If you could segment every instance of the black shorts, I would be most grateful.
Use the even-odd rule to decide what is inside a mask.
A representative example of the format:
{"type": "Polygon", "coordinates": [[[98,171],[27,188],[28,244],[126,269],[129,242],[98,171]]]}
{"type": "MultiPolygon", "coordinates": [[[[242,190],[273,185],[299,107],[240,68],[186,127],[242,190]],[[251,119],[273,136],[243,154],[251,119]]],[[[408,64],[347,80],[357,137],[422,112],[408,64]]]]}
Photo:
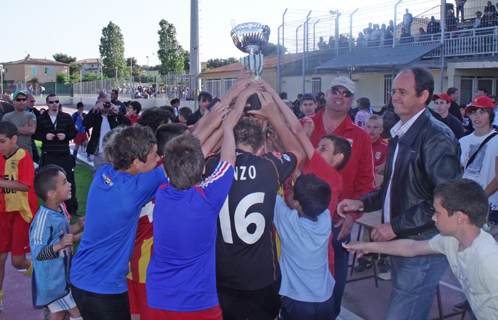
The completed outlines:
{"type": "Polygon", "coordinates": [[[241,290],[222,287],[218,286],[217,288],[219,300],[223,315],[223,320],[273,320],[278,316],[281,304],[279,292],[280,286],[280,279],[269,286],[256,290],[241,290]]]}
{"type": "Polygon", "coordinates": [[[282,308],[280,316],[280,320],[299,320],[304,319],[327,320],[335,320],[334,299],[332,295],[327,301],[321,302],[308,302],[298,301],[290,298],[286,296],[282,296],[281,302],[282,304],[282,308]]]}
{"type": "Polygon", "coordinates": [[[87,291],[78,288],[73,285],[71,285],[72,294],[74,299],[83,319],[88,320],[131,320],[130,306],[129,302],[128,291],[120,294],[100,294],[87,291]]]}

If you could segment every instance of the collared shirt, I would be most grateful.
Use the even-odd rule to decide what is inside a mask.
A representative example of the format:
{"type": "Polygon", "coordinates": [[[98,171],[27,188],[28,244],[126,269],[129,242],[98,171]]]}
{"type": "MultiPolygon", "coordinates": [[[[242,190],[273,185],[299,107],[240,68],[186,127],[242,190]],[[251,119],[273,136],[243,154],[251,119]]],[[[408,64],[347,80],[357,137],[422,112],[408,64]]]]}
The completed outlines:
{"type": "MultiPolygon", "coordinates": [[[[404,124],[401,120],[391,128],[390,133],[391,131],[391,136],[397,138],[401,138],[410,128],[413,124],[424,112],[427,108],[424,108],[411,118],[404,124]]],[[[389,182],[383,209],[384,221],[386,223],[390,222],[390,202],[391,184],[395,171],[395,165],[399,149],[399,145],[397,142],[398,140],[396,139],[396,143],[397,143],[393,158],[392,165],[392,173],[389,182]]]]}

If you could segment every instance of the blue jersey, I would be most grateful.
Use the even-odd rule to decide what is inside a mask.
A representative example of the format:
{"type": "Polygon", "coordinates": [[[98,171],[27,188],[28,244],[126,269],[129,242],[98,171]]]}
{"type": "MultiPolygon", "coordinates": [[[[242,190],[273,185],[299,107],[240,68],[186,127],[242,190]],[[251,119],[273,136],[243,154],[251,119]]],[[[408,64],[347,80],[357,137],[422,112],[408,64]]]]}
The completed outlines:
{"type": "Polygon", "coordinates": [[[216,287],[215,252],[217,228],[217,218],[232,184],[234,172],[233,168],[228,162],[221,162],[214,171],[200,186],[191,188],[187,190],[176,190],[169,183],[169,177],[161,186],[156,195],[156,201],[153,214],[154,228],[154,244],[153,253],[147,270],[146,285],[148,305],[153,308],[163,310],[179,312],[190,312],[203,310],[215,307],[218,303],[216,287]]]}
{"type": "Polygon", "coordinates": [[[85,132],[85,128],[83,125],[83,120],[86,116],[86,113],[82,113],[81,117],[80,114],[77,112],[76,112],[72,114],[72,118],[77,129],[78,130],[77,133],[80,134],[85,132]]]}
{"type": "Polygon", "coordinates": [[[69,293],[69,273],[72,254],[71,253],[71,247],[67,247],[57,253],[50,259],[40,261],[37,258],[42,248],[53,245],[61,241],[63,236],[70,233],[70,229],[69,222],[61,206],[61,212],[57,212],[42,205],[35,216],[30,227],[29,237],[32,256],[33,266],[32,281],[33,301],[34,307],[43,307],[65,296],[69,293]]]}
{"type": "Polygon", "coordinates": [[[157,190],[165,175],[163,169],[159,167],[151,171],[134,176],[123,172],[116,172],[111,165],[103,165],[96,173],[89,191],[86,215],[85,230],[77,252],[73,260],[71,272],[71,283],[81,289],[91,292],[103,294],[117,294],[127,292],[126,276],[129,271],[128,263],[132,255],[134,242],[140,213],[143,206],[154,198],[157,190]]]}

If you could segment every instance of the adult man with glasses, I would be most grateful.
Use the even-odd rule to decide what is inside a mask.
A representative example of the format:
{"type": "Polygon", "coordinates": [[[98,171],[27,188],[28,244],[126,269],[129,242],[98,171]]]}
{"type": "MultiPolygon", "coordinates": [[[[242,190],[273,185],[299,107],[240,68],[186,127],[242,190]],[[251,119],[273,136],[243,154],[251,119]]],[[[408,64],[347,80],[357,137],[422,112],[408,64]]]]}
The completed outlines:
{"type": "Polygon", "coordinates": [[[76,196],[76,185],[74,177],[74,171],[75,163],[74,158],[70,155],[69,141],[75,138],[77,133],[72,117],[68,114],[63,112],[59,112],[59,99],[57,95],[53,94],[49,94],[46,98],[46,104],[49,109],[38,117],[38,124],[34,138],[42,142],[41,152],[42,151],[40,166],[42,167],[51,164],[55,164],[61,167],[65,170],[68,182],[71,183],[71,191],[72,197],[65,202],[68,212],[72,215],[78,215],[77,211],[78,207],[76,196]]]}
{"type": "MultiPolygon", "coordinates": [[[[332,81],[326,95],[327,102],[326,107],[313,116],[314,129],[309,138],[316,149],[323,135],[330,133],[341,136],[350,141],[352,147],[351,158],[345,167],[339,172],[343,179],[343,191],[338,200],[348,199],[352,196],[358,198],[375,189],[375,177],[370,136],[362,129],[354,124],[348,114],[354,101],[355,85],[349,78],[339,77],[332,81]]],[[[334,289],[335,317],[339,315],[342,297],[346,283],[349,258],[349,253],[342,248],[342,241],[350,241],[350,234],[354,221],[360,217],[361,213],[351,212],[341,219],[335,212],[333,216],[333,236],[332,245],[334,249],[335,269],[335,275],[336,283],[334,289]]]]}
{"type": "Polygon", "coordinates": [[[37,121],[36,116],[32,113],[26,112],[26,106],[27,96],[25,92],[21,91],[16,91],[13,95],[12,103],[13,103],[15,108],[13,112],[5,114],[2,120],[11,122],[17,126],[19,133],[17,145],[21,148],[29,152],[31,157],[33,157],[32,149],[31,144],[31,136],[34,134],[37,127],[37,121]]]}

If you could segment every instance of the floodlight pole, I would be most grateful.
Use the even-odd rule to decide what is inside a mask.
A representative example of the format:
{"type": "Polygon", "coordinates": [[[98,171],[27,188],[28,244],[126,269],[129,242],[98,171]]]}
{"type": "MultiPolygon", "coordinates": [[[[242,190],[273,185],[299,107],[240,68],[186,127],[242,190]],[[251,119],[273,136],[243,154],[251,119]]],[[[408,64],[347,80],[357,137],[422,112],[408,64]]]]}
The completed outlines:
{"type": "Polygon", "coordinates": [[[0,90],[0,94],[3,95],[4,91],[3,84],[3,65],[0,65],[0,88],[1,86],[0,90]]]}
{"type": "Polygon", "coordinates": [[[298,32],[299,28],[300,28],[304,25],[299,25],[296,29],[296,55],[298,52],[298,32]]]}
{"type": "Polygon", "coordinates": [[[394,12],[394,20],[393,37],[393,47],[397,46],[396,45],[397,39],[397,11],[398,5],[402,3],[403,0],[399,0],[395,5],[394,12]]]}
{"type": "Polygon", "coordinates": [[[341,15],[341,13],[337,10],[336,9],[335,27],[335,42],[336,52],[336,56],[339,56],[339,18],[341,15]]]}
{"type": "Polygon", "coordinates": [[[353,46],[353,26],[352,28],[353,22],[353,15],[360,9],[356,8],[350,15],[350,31],[349,46],[349,50],[351,53],[353,46]]]}
{"type": "Polygon", "coordinates": [[[317,50],[316,49],[315,44],[316,40],[315,31],[316,24],[321,20],[319,18],[313,25],[313,51],[317,50]]]}
{"type": "Polygon", "coordinates": [[[440,44],[441,42],[440,51],[440,63],[441,61],[440,70],[440,92],[444,92],[443,88],[444,72],[444,54],[445,44],[444,40],[445,32],[445,28],[446,6],[446,0],[441,0],[441,16],[440,20],[441,30],[441,37],[440,44]]]}
{"type": "Polygon", "coordinates": [[[302,92],[304,95],[305,91],[305,85],[306,65],[306,52],[308,40],[307,41],[308,33],[308,24],[310,19],[310,15],[312,11],[310,10],[306,18],[303,29],[303,51],[302,70],[302,82],[303,90],[302,92]]]}

